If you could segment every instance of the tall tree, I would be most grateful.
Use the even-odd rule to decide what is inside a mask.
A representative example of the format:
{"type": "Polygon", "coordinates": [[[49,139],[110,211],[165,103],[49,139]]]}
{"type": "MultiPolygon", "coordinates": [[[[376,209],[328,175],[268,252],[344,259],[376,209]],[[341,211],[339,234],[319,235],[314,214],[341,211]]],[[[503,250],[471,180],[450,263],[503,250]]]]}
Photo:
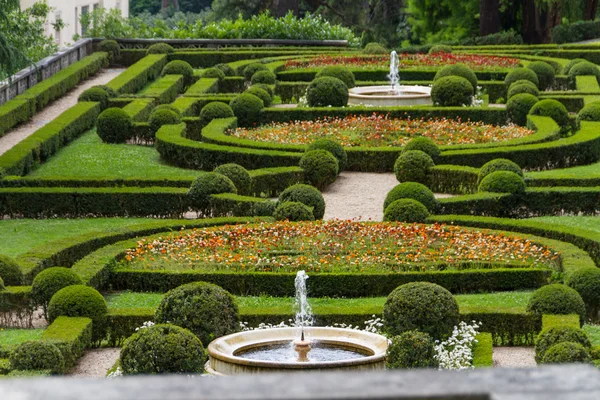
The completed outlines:
{"type": "Polygon", "coordinates": [[[550,34],[553,27],[561,23],[561,15],[562,1],[573,1],[571,0],[559,0],[555,1],[535,0],[523,0],[523,7],[522,16],[523,20],[522,35],[525,42],[530,43],[548,43],[550,40],[550,34]]]}
{"type": "Polygon", "coordinates": [[[8,29],[0,29],[0,73],[2,73],[6,76],[10,76],[19,70],[22,64],[27,58],[23,50],[15,47],[9,35],[12,30],[13,24],[9,17],[10,13],[19,10],[19,0],[0,0],[0,25],[5,27],[8,29]]]}
{"type": "Polygon", "coordinates": [[[179,4],[178,0],[162,0],[162,9],[164,9],[168,8],[172,1],[175,11],[179,11],[179,4]]]}
{"type": "Polygon", "coordinates": [[[480,15],[479,24],[479,35],[484,36],[500,32],[500,7],[499,0],[479,0],[479,11],[480,15]]]}
{"type": "Polygon", "coordinates": [[[598,11],[598,4],[599,6],[598,0],[585,0],[584,4],[584,8],[583,19],[586,20],[594,20],[598,11]]]}
{"type": "Polygon", "coordinates": [[[293,15],[298,16],[299,10],[299,0],[272,0],[271,7],[272,12],[273,16],[278,17],[284,17],[287,13],[291,11],[293,15]]]}

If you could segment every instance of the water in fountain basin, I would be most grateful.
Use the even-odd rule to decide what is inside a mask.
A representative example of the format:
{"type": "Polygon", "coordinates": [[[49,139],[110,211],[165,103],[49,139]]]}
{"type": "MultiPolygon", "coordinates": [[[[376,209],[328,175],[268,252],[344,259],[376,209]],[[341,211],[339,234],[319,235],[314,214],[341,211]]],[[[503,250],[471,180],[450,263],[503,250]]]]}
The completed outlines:
{"type": "Polygon", "coordinates": [[[294,306],[295,310],[295,326],[302,328],[313,324],[314,320],[312,310],[307,299],[307,288],[306,281],[308,276],[304,270],[298,271],[295,280],[295,302],[294,306]]]}
{"type": "MultiPolygon", "coordinates": [[[[297,358],[297,354],[293,350],[289,344],[285,343],[283,344],[271,345],[248,350],[235,355],[246,359],[264,361],[291,362],[296,362],[297,358]]],[[[350,350],[333,346],[329,346],[322,344],[315,344],[312,348],[309,354],[309,358],[311,362],[327,362],[356,359],[368,356],[357,350],[350,350]]]]}
{"type": "Polygon", "coordinates": [[[390,55],[390,72],[388,78],[390,81],[392,92],[397,93],[396,87],[399,83],[399,59],[398,55],[396,51],[392,51],[390,55]]]}

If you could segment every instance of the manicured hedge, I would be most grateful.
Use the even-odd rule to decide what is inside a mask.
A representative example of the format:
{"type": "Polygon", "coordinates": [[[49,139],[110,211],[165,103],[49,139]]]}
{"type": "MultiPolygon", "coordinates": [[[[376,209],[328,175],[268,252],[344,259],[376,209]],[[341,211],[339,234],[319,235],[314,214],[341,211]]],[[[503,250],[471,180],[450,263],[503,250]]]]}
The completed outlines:
{"type": "MultiPolygon", "coordinates": [[[[32,323],[33,313],[39,306],[32,300],[31,293],[31,286],[7,286],[6,290],[0,291],[0,325],[4,327],[27,328],[32,328],[32,323]]],[[[2,347],[0,343],[0,358],[9,355],[2,353],[2,347]]]]}
{"type": "Polygon", "coordinates": [[[0,106],[0,137],[4,135],[5,132],[19,124],[28,121],[35,113],[35,103],[25,99],[13,99],[0,106]]]}
{"type": "Polygon", "coordinates": [[[205,95],[209,93],[216,93],[220,92],[220,84],[218,78],[201,78],[195,83],[184,93],[183,97],[196,97],[200,95],[205,95]]]}
{"type": "Polygon", "coordinates": [[[429,183],[429,187],[433,192],[438,193],[463,194],[476,193],[478,186],[478,178],[479,168],[468,167],[466,166],[444,165],[437,165],[430,169],[429,183]]]}
{"type": "Polygon", "coordinates": [[[154,103],[153,99],[137,99],[132,101],[128,104],[123,107],[123,111],[130,115],[133,122],[146,122],[151,112],[154,107],[154,103]]]}
{"type": "Polygon", "coordinates": [[[92,333],[92,320],[88,318],[78,317],[70,317],[60,316],[43,332],[42,341],[46,341],[51,342],[57,346],[63,355],[65,362],[65,369],[69,369],[75,366],[78,359],[82,356],[85,349],[91,345],[92,333]]]}
{"type": "Polygon", "coordinates": [[[174,101],[183,88],[183,75],[165,75],[154,82],[149,86],[138,94],[138,97],[147,97],[154,98],[158,104],[166,104],[174,101]]]}
{"type": "Polygon", "coordinates": [[[167,56],[163,54],[154,54],[152,55],[148,55],[131,66],[121,74],[110,81],[106,86],[110,87],[116,92],[120,94],[129,93],[135,93],[147,85],[148,82],[151,82],[159,76],[163,68],[167,62],[167,56]]]}
{"type": "Polygon", "coordinates": [[[472,363],[474,368],[489,367],[493,367],[493,361],[492,357],[493,353],[493,344],[492,333],[482,332],[477,335],[476,338],[477,342],[474,347],[473,352],[473,359],[472,363]]]}

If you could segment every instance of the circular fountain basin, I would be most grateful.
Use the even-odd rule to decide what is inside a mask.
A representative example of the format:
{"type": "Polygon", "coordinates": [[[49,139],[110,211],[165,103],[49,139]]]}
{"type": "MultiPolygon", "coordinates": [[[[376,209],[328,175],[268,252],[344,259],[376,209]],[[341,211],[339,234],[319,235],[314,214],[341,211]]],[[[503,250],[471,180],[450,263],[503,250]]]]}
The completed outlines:
{"type": "Polygon", "coordinates": [[[309,362],[296,361],[292,343],[299,335],[298,328],[276,328],[236,333],[215,340],[208,345],[209,360],[206,365],[206,371],[213,375],[229,375],[253,373],[291,372],[325,370],[371,370],[384,369],[388,342],[386,337],[368,332],[350,329],[319,327],[306,327],[304,331],[307,339],[311,341],[313,347],[308,354],[309,362]]]}
{"type": "Polygon", "coordinates": [[[431,94],[431,87],[423,86],[398,86],[394,89],[390,86],[365,86],[361,87],[356,87],[349,89],[349,98],[348,103],[357,105],[382,106],[399,106],[422,105],[432,105],[431,94]]]}

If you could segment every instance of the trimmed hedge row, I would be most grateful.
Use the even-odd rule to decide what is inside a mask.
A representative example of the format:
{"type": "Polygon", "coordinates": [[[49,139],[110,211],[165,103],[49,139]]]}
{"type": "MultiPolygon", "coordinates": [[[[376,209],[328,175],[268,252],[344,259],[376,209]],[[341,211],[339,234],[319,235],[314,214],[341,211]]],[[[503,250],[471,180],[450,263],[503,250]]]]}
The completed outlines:
{"type": "Polygon", "coordinates": [[[180,60],[188,62],[194,68],[205,68],[212,67],[218,64],[239,62],[244,64],[255,62],[259,60],[266,61],[270,59],[282,57],[283,58],[290,58],[299,54],[304,55],[317,55],[323,52],[312,49],[304,50],[298,48],[294,49],[290,49],[270,50],[257,49],[249,50],[236,50],[238,51],[224,50],[179,51],[169,54],[169,61],[176,60],[180,60]]]}
{"type": "Polygon", "coordinates": [[[188,89],[183,95],[185,97],[196,97],[201,95],[205,95],[209,93],[219,93],[220,85],[218,78],[201,78],[188,89]]]}
{"type": "Polygon", "coordinates": [[[484,333],[479,333],[476,337],[477,342],[476,343],[473,350],[473,359],[472,363],[475,368],[489,367],[493,367],[493,341],[492,334],[487,332],[482,332],[484,333]]]}
{"type": "Polygon", "coordinates": [[[478,180],[479,168],[468,167],[464,166],[446,165],[437,165],[430,169],[429,183],[428,187],[435,193],[463,194],[476,193],[478,189],[478,180]]]}
{"type": "MultiPolygon", "coordinates": [[[[318,69],[304,69],[300,70],[293,70],[281,71],[277,73],[277,80],[284,82],[298,82],[302,81],[307,82],[311,82],[316,76],[318,69]]],[[[400,72],[403,82],[422,81],[433,81],[439,68],[432,69],[401,69],[400,72]]],[[[389,69],[370,70],[356,69],[351,69],[357,81],[388,81],[389,69]]],[[[510,69],[505,70],[491,71],[474,71],[479,81],[503,81],[510,69]]]]}
{"type": "Polygon", "coordinates": [[[125,112],[131,116],[133,122],[143,122],[147,120],[151,112],[154,107],[154,103],[153,99],[135,99],[126,105],[122,108],[125,112]]]}
{"type": "MultiPolygon", "coordinates": [[[[5,327],[26,328],[31,328],[33,315],[38,306],[31,298],[31,286],[7,286],[6,290],[0,291],[0,325],[5,327]]],[[[8,357],[8,354],[2,350],[2,346],[0,343],[0,358],[8,357]]]]}
{"type": "Polygon", "coordinates": [[[5,132],[19,124],[28,121],[34,115],[36,111],[34,102],[24,99],[13,99],[0,106],[0,137],[4,135],[5,132]]]}
{"type": "Polygon", "coordinates": [[[177,97],[178,95],[183,89],[184,80],[182,75],[165,75],[154,82],[149,86],[138,94],[137,97],[147,97],[154,98],[158,104],[165,104],[173,102],[177,97]]]}
{"type": "Polygon", "coordinates": [[[76,317],[70,317],[60,316],[43,332],[41,340],[50,342],[57,346],[63,355],[65,362],[65,369],[68,370],[75,366],[78,359],[82,356],[85,349],[91,345],[92,335],[92,320],[88,318],[76,317]]]}
{"type": "Polygon", "coordinates": [[[119,94],[130,93],[135,93],[147,85],[147,83],[155,80],[160,74],[167,61],[166,55],[162,54],[154,54],[145,57],[131,66],[129,68],[105,85],[109,87],[119,94]]]}

